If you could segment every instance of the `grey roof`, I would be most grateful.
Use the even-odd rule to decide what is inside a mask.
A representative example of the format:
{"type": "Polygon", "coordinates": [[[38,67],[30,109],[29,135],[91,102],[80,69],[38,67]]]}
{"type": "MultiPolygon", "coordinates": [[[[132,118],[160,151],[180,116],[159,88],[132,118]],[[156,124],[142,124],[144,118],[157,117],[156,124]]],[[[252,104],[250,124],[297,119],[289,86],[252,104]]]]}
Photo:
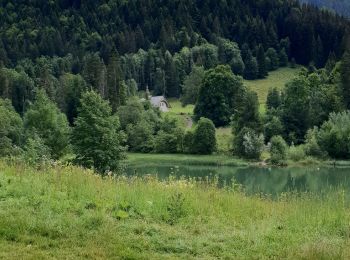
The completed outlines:
{"type": "Polygon", "coordinates": [[[159,103],[163,101],[166,102],[168,105],[168,103],[165,98],[164,96],[153,96],[155,97],[151,97],[150,101],[153,106],[158,106],[161,104],[159,103]]]}

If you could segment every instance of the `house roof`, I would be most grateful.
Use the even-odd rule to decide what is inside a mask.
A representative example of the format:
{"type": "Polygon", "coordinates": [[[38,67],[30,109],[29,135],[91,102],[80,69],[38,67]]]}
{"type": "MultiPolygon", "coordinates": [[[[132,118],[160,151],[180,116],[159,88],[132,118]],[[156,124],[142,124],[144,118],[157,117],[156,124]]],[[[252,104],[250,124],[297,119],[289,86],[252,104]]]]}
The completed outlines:
{"type": "Polygon", "coordinates": [[[150,101],[153,106],[159,106],[161,102],[164,102],[169,106],[167,101],[164,96],[153,96],[155,97],[151,97],[150,101]]]}

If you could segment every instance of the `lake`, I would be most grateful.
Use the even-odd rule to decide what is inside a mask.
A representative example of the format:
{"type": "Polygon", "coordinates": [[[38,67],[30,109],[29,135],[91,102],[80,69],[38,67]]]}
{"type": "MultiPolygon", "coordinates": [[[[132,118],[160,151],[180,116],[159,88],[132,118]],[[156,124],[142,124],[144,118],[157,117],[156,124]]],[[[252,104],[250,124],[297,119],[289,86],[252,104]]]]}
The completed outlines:
{"type": "Polygon", "coordinates": [[[317,168],[269,168],[247,167],[225,167],[203,166],[195,166],[181,165],[177,166],[163,165],[150,165],[135,165],[127,167],[127,175],[136,175],[140,176],[148,174],[155,175],[162,180],[166,179],[171,175],[179,178],[183,176],[188,177],[204,178],[208,176],[212,178],[216,175],[220,185],[235,183],[241,185],[244,191],[248,194],[254,194],[261,193],[275,196],[285,192],[295,191],[302,192],[323,193],[332,190],[344,189],[350,195],[350,168],[335,168],[331,167],[317,168]]]}

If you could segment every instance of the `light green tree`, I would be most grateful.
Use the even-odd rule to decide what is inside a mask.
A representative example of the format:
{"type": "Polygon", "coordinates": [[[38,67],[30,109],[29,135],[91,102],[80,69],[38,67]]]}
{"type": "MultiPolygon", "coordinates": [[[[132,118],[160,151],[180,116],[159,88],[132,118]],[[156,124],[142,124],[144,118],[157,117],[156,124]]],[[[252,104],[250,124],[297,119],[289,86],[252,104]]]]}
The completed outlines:
{"type": "Polygon", "coordinates": [[[80,107],[78,109],[78,115],[73,130],[72,139],[73,149],[76,155],[76,161],[83,166],[89,168],[93,168],[102,174],[108,171],[116,171],[120,168],[122,160],[125,160],[125,148],[123,145],[125,138],[124,134],[120,130],[119,118],[115,115],[112,115],[112,110],[108,102],[102,99],[100,95],[93,91],[83,94],[80,107]]]}

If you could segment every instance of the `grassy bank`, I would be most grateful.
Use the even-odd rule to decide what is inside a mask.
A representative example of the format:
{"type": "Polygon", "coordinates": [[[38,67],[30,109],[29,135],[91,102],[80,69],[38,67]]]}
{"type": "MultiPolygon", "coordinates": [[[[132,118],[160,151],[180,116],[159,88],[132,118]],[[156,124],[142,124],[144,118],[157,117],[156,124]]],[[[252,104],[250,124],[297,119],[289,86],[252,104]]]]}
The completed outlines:
{"type": "Polygon", "coordinates": [[[90,172],[75,168],[54,168],[40,171],[25,168],[18,165],[9,167],[0,162],[0,259],[7,259],[161,259],[211,259],[220,258],[233,259],[295,258],[314,259],[345,259],[350,257],[349,240],[350,229],[349,225],[350,217],[347,199],[342,192],[335,192],[321,199],[308,194],[301,195],[285,194],[276,202],[266,198],[248,197],[232,188],[218,189],[214,185],[181,181],[160,182],[153,179],[103,179],[90,172]]]}
{"type": "Polygon", "coordinates": [[[127,162],[129,165],[138,164],[136,165],[149,164],[168,164],[174,166],[178,164],[181,165],[189,165],[212,166],[246,166],[249,164],[241,159],[223,155],[195,155],[173,154],[147,154],[129,153],[128,156],[127,162]]]}

